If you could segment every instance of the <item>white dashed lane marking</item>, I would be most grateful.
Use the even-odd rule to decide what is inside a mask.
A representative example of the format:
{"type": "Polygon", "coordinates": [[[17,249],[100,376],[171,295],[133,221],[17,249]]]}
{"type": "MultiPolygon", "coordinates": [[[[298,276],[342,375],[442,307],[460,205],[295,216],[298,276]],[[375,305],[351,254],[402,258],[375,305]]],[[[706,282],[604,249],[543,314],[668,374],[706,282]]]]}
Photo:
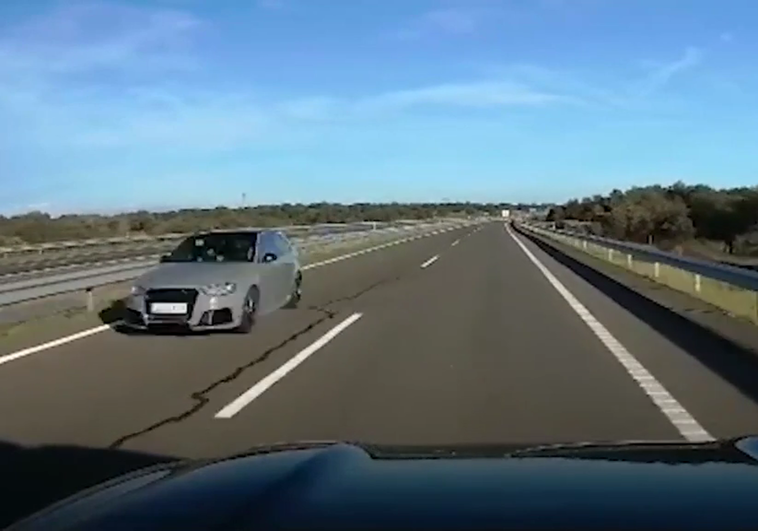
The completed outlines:
{"type": "Polygon", "coordinates": [[[237,398],[226,406],[214,416],[218,419],[230,419],[296,368],[316,352],[322,348],[363,316],[359,313],[355,313],[340,323],[274,371],[258,382],[237,398]]]}
{"type": "Polygon", "coordinates": [[[423,263],[419,266],[423,269],[427,268],[439,259],[439,255],[435,255],[423,263]]]}

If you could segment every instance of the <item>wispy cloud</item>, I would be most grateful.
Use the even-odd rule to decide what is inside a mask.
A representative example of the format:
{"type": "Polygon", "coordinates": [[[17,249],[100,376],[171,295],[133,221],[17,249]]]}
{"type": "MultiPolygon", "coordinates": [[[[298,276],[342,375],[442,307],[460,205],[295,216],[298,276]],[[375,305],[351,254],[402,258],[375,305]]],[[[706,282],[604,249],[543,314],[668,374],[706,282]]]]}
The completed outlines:
{"type": "Polygon", "coordinates": [[[177,91],[161,99],[153,99],[140,94],[125,98],[110,107],[85,103],[69,106],[58,120],[63,120],[68,114],[72,118],[78,117],[77,125],[63,142],[80,147],[91,148],[108,148],[128,146],[186,150],[200,152],[232,150],[242,145],[265,142],[266,136],[275,125],[270,122],[267,114],[246,96],[237,96],[215,92],[204,93],[200,92],[177,91]]]}
{"type": "Polygon", "coordinates": [[[336,98],[323,96],[324,97],[312,97],[287,101],[274,105],[274,109],[286,117],[294,120],[311,121],[325,121],[334,119],[340,117],[344,111],[344,102],[336,98]]]}
{"type": "Polygon", "coordinates": [[[477,12],[471,10],[453,9],[442,9],[429,12],[422,17],[422,24],[448,34],[460,35],[473,33],[477,28],[479,21],[479,16],[477,12]]]}
{"type": "Polygon", "coordinates": [[[285,3],[284,0],[258,0],[257,3],[258,7],[263,8],[261,9],[276,10],[281,9],[285,7],[285,3]]]}
{"type": "Polygon", "coordinates": [[[232,150],[245,146],[263,146],[279,142],[292,142],[293,135],[308,134],[301,129],[307,124],[348,123],[359,125],[362,120],[391,119],[413,114],[420,110],[446,112],[452,109],[500,109],[578,104],[578,99],[544,91],[537,91],[516,83],[497,81],[476,81],[467,83],[442,84],[393,91],[349,99],[340,99],[327,96],[278,101],[261,101],[249,94],[231,94],[221,91],[203,91],[174,87],[169,90],[147,89],[132,90],[115,98],[78,98],[70,93],[54,98],[37,100],[21,109],[24,126],[35,142],[45,144],[50,148],[109,149],[127,147],[146,147],[207,152],[232,150]]]}
{"type": "MultiPolygon", "coordinates": [[[[120,127],[131,119],[131,112],[142,111],[145,101],[139,100],[130,92],[134,88],[196,70],[200,64],[191,49],[197,30],[203,25],[199,19],[182,11],[141,8],[110,3],[89,2],[67,4],[4,33],[0,40],[0,121],[16,124],[12,133],[38,143],[79,143],[109,129],[120,127]]],[[[99,142],[107,143],[108,134],[103,134],[99,142]]]]}
{"type": "MultiPolygon", "coordinates": [[[[369,92],[348,98],[318,94],[288,99],[263,99],[250,90],[235,92],[198,78],[189,82],[182,76],[190,64],[202,72],[204,65],[194,50],[204,22],[185,12],[95,3],[69,5],[9,32],[0,41],[0,122],[17,124],[8,128],[7,143],[22,137],[29,143],[51,149],[103,150],[127,147],[145,147],[212,152],[283,142],[308,134],[309,127],[336,122],[358,124],[365,119],[390,119],[422,113],[456,110],[500,110],[593,104],[623,105],[627,96],[623,83],[610,86],[537,66],[515,65],[470,80],[444,81],[374,93],[369,92]]],[[[690,47],[678,61],[655,65],[637,89],[640,94],[650,94],[701,60],[700,51],[690,47]]],[[[443,10],[428,13],[423,19],[425,27],[457,36],[477,29],[476,11],[443,10]]]]}
{"type": "Polygon", "coordinates": [[[200,21],[187,13],[170,10],[151,10],[115,4],[96,3],[67,4],[51,13],[7,33],[0,40],[0,73],[15,75],[33,74],[37,76],[75,74],[89,71],[110,69],[140,71],[190,68],[192,62],[184,52],[188,37],[200,26],[200,21]]]}
{"type": "Polygon", "coordinates": [[[683,101],[675,102],[664,90],[677,78],[700,65],[703,58],[702,49],[691,47],[685,49],[680,57],[670,62],[644,62],[645,74],[641,76],[630,73],[624,76],[615,71],[612,76],[607,72],[595,70],[587,71],[573,71],[528,64],[517,64],[502,66],[487,66],[482,69],[492,79],[516,80],[535,93],[549,94],[557,98],[553,101],[574,102],[601,109],[636,112],[662,110],[674,110],[683,101]]]}
{"type": "Polygon", "coordinates": [[[272,123],[278,121],[283,117],[291,120],[317,122],[340,121],[358,121],[368,118],[389,118],[421,110],[425,111],[438,109],[442,112],[453,109],[487,109],[494,110],[521,107],[540,107],[552,105],[572,105],[583,104],[579,98],[561,94],[535,90],[526,85],[513,82],[484,80],[478,81],[439,84],[391,91],[349,99],[341,99],[329,97],[317,97],[285,102],[273,106],[277,116],[271,118],[272,123]]]}
{"type": "Polygon", "coordinates": [[[509,27],[522,25],[546,18],[562,18],[586,11],[587,4],[591,4],[598,0],[537,0],[519,1],[509,0],[502,1],[482,0],[448,0],[445,7],[440,7],[421,13],[407,21],[399,29],[390,33],[393,37],[403,40],[410,40],[439,37],[458,38],[475,35],[489,30],[504,32],[509,27]]]}
{"type": "MultiPolygon", "coordinates": [[[[202,71],[203,64],[192,50],[202,21],[185,12],[127,7],[112,4],[90,3],[69,5],[12,31],[0,41],[0,82],[0,121],[17,124],[7,134],[47,149],[109,149],[127,147],[147,147],[208,152],[289,140],[301,133],[303,125],[401,116],[423,110],[502,108],[576,103],[577,99],[512,80],[485,79],[433,84],[341,98],[317,95],[285,100],[261,99],[250,91],[234,92],[197,77],[190,82],[181,75],[188,64],[202,71]]],[[[437,12],[424,20],[445,32],[473,31],[473,22],[449,12],[437,12]]]]}
{"type": "Polygon", "coordinates": [[[702,51],[698,48],[694,47],[688,47],[680,58],[670,62],[653,65],[646,78],[639,82],[634,84],[633,93],[637,96],[643,97],[648,96],[662,89],[671,82],[674,78],[695,67],[701,63],[703,55],[702,51]]]}
{"type": "Polygon", "coordinates": [[[401,39],[415,39],[427,36],[441,35],[450,36],[462,36],[474,34],[481,26],[484,16],[483,10],[456,8],[448,8],[429,11],[412,20],[397,32],[395,36],[401,39]]]}
{"type": "Polygon", "coordinates": [[[489,67],[484,68],[485,73],[494,78],[499,79],[519,80],[520,83],[530,87],[534,91],[558,95],[564,100],[568,101],[581,102],[586,105],[615,106],[623,105],[625,99],[621,95],[616,87],[610,86],[592,78],[589,74],[531,64],[519,63],[513,65],[489,67]]]}
{"type": "Polygon", "coordinates": [[[559,103],[577,103],[578,100],[559,94],[537,91],[527,86],[512,82],[496,81],[483,81],[479,82],[445,84],[391,92],[362,100],[357,103],[357,109],[399,110],[417,107],[430,107],[437,106],[446,107],[487,108],[529,106],[538,106],[559,103]]]}

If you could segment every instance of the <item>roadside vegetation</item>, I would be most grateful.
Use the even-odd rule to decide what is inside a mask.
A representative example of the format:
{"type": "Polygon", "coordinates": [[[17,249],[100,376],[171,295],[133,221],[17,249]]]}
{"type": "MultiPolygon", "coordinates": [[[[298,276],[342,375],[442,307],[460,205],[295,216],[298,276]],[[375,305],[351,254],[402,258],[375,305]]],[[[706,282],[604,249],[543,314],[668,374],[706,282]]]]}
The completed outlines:
{"type": "Polygon", "coordinates": [[[758,257],[758,187],[748,188],[717,189],[703,185],[689,185],[678,182],[670,186],[654,186],[633,188],[626,191],[615,190],[609,194],[573,200],[549,210],[547,220],[605,237],[655,245],[661,248],[693,256],[739,262],[740,257],[758,257]]]}
{"type": "Polygon", "coordinates": [[[316,204],[289,204],[236,208],[220,207],[208,209],[187,209],[175,211],[155,212],[142,211],[112,215],[90,215],[74,214],[55,217],[43,212],[33,212],[11,217],[0,216],[0,247],[15,245],[148,234],[153,235],[191,232],[197,230],[218,229],[251,226],[261,227],[329,223],[343,223],[359,221],[388,221],[400,219],[423,219],[461,215],[495,214],[503,208],[531,207],[536,205],[511,205],[468,203],[380,204],[363,203],[346,205],[340,204],[320,203],[316,204]]]}

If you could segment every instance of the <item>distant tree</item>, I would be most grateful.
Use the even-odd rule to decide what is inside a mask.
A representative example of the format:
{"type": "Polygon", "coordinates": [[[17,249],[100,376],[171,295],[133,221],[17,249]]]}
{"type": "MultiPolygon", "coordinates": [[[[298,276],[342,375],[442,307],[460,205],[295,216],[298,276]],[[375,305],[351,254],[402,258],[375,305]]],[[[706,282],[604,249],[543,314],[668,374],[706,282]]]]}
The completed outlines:
{"type": "Polygon", "coordinates": [[[242,208],[231,208],[224,206],[207,209],[186,209],[164,212],[139,211],[111,216],[83,215],[66,215],[55,218],[44,212],[33,212],[18,216],[0,217],[0,245],[10,242],[18,244],[145,234],[155,235],[171,233],[184,233],[214,228],[287,226],[320,223],[346,223],[358,221],[389,221],[399,219],[424,219],[457,215],[464,216],[498,212],[497,203],[424,203],[412,204],[390,203],[379,204],[367,203],[343,204],[322,202],[311,204],[295,204],[265,205],[242,208]]]}
{"type": "Polygon", "coordinates": [[[733,252],[735,244],[739,238],[758,224],[758,190],[754,188],[719,190],[703,185],[688,185],[682,182],[677,182],[669,186],[634,187],[626,191],[614,190],[607,196],[594,196],[580,200],[572,199],[563,206],[567,218],[590,223],[592,231],[613,237],[643,242],[653,242],[663,245],[679,244],[695,237],[724,242],[726,252],[733,252]]]}
{"type": "Polygon", "coordinates": [[[560,206],[555,206],[550,209],[545,219],[550,222],[556,222],[563,221],[566,217],[566,212],[564,207],[560,206]]]}

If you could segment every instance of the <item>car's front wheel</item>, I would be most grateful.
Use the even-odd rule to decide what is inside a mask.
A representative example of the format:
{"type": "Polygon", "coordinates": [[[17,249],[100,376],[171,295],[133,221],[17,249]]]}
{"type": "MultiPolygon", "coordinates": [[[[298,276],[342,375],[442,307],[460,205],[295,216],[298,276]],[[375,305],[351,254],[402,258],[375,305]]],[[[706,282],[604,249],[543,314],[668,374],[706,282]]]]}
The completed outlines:
{"type": "Polygon", "coordinates": [[[299,303],[302,298],[302,274],[299,272],[294,282],[292,290],[288,300],[284,308],[293,309],[298,307],[299,303]]]}
{"type": "Polygon", "coordinates": [[[257,289],[253,288],[246,295],[241,311],[241,318],[240,323],[236,330],[238,333],[250,333],[255,324],[258,307],[259,295],[257,289]]]}

